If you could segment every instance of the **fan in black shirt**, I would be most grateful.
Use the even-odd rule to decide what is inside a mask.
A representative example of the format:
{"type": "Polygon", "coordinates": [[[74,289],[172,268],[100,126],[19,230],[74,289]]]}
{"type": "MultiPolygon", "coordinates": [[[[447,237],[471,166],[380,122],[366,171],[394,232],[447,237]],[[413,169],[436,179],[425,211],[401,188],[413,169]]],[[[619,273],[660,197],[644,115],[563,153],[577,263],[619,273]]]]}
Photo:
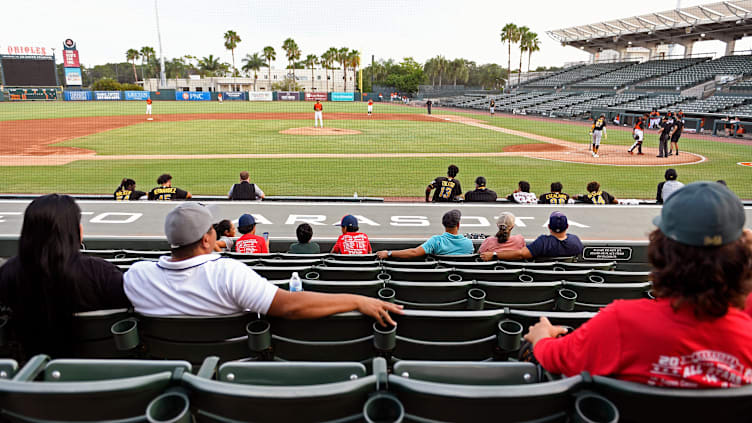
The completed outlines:
{"type": "Polygon", "coordinates": [[[467,192],[464,197],[466,202],[495,202],[497,198],[497,193],[492,190],[486,188],[486,184],[487,182],[485,177],[480,176],[475,179],[476,188],[475,190],[467,192]]]}
{"type": "Polygon", "coordinates": [[[119,201],[123,201],[138,200],[146,194],[146,192],[140,191],[135,190],[135,183],[134,179],[124,178],[119,186],[114,193],[114,200],[119,201]]]}
{"type": "Polygon", "coordinates": [[[168,201],[173,200],[188,199],[192,198],[191,193],[178,188],[172,187],[171,183],[172,177],[168,174],[163,174],[158,178],[157,183],[161,185],[152,189],[148,194],[148,200],[159,200],[168,201]]]}

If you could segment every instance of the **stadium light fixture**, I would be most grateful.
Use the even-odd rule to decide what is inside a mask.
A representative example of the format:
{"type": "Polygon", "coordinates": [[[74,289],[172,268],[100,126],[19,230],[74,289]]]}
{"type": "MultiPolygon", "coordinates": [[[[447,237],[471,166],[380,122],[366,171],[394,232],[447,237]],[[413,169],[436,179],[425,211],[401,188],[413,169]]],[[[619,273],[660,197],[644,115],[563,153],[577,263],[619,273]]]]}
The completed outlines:
{"type": "Polygon", "coordinates": [[[160,53],[160,88],[167,88],[166,76],[165,71],[165,67],[164,54],[162,46],[161,34],[159,22],[158,4],[158,0],[155,0],[154,3],[156,20],[157,28],[158,41],[160,53]]]}

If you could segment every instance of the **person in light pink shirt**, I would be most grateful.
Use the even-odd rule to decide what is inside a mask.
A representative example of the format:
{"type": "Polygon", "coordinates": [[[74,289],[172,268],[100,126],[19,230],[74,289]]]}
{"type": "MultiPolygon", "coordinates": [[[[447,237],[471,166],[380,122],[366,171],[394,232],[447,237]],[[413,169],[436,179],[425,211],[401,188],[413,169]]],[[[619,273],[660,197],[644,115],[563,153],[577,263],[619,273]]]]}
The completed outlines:
{"type": "Polygon", "coordinates": [[[504,212],[498,217],[497,224],[499,230],[495,236],[486,238],[479,248],[479,252],[484,261],[490,260],[494,257],[496,252],[507,250],[514,250],[523,248],[525,245],[525,238],[521,235],[510,235],[515,225],[515,217],[512,213],[504,212]]]}

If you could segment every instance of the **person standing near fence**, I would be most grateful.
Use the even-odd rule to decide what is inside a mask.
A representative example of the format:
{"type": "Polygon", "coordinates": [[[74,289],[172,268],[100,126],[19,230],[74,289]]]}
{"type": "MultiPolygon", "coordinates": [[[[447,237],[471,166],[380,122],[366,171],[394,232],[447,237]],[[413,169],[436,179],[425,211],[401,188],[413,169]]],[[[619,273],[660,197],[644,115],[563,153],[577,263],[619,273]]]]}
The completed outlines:
{"type": "Polygon", "coordinates": [[[146,119],[149,120],[153,120],[152,116],[151,118],[152,112],[152,101],[150,97],[147,97],[146,102],[146,115],[150,116],[146,119]]]}
{"type": "Polygon", "coordinates": [[[320,121],[320,126],[323,130],[323,106],[320,102],[320,100],[317,100],[313,107],[315,116],[315,122],[314,127],[317,128],[320,121]]]}

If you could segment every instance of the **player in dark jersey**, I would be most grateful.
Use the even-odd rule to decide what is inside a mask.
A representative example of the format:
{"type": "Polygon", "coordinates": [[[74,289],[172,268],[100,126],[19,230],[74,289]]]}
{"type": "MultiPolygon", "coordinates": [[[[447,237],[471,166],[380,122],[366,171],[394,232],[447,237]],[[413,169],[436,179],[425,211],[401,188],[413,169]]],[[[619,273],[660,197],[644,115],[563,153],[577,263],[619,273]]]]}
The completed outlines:
{"type": "Polygon", "coordinates": [[[135,190],[136,183],[133,179],[125,178],[121,181],[120,185],[113,194],[116,201],[123,201],[138,200],[146,194],[145,192],[135,190]]]}
{"type": "Polygon", "coordinates": [[[489,107],[490,113],[492,115],[494,115],[495,111],[495,101],[491,99],[489,107]]]}
{"type": "Polygon", "coordinates": [[[554,204],[558,205],[567,204],[570,198],[568,194],[562,192],[563,186],[561,182],[553,182],[550,186],[551,192],[543,194],[539,197],[539,204],[554,204]]]}
{"type": "Polygon", "coordinates": [[[633,129],[632,133],[635,141],[629,149],[627,153],[634,154],[634,150],[636,147],[638,151],[638,155],[643,155],[642,150],[642,145],[644,137],[644,126],[646,120],[644,116],[640,116],[637,120],[633,129]]]}
{"type": "Polygon", "coordinates": [[[457,201],[462,194],[462,191],[460,183],[455,177],[459,171],[458,167],[454,165],[450,165],[448,168],[447,177],[438,177],[431,182],[427,187],[425,193],[425,201],[429,203],[429,197],[431,190],[435,189],[432,201],[435,202],[448,202],[457,201]]]}
{"type": "Polygon", "coordinates": [[[590,134],[592,138],[592,156],[596,158],[599,157],[598,152],[601,142],[601,138],[607,139],[606,128],[606,119],[605,114],[601,114],[599,118],[595,121],[591,127],[590,134]]]}
{"type": "Polygon", "coordinates": [[[683,112],[680,110],[676,115],[670,135],[670,139],[671,143],[668,155],[672,155],[672,154],[675,149],[677,157],[679,155],[678,142],[682,134],[683,128],[685,124],[683,117],[683,112]]]}
{"type": "Polygon", "coordinates": [[[581,202],[594,204],[601,205],[613,204],[617,204],[617,200],[613,196],[607,192],[600,189],[600,184],[595,181],[588,183],[587,188],[588,194],[582,195],[576,197],[576,201],[581,202]]]}
{"type": "Polygon", "coordinates": [[[191,193],[175,187],[172,187],[171,182],[172,177],[168,174],[163,174],[158,178],[157,182],[160,186],[154,188],[149,192],[148,197],[149,200],[154,200],[165,201],[187,199],[193,198],[192,197],[191,193]]]}
{"type": "Polygon", "coordinates": [[[673,116],[671,112],[670,112],[662,118],[661,123],[661,131],[659,139],[659,154],[655,157],[668,157],[668,142],[670,138],[670,134],[673,127],[674,121],[673,116]]]}

